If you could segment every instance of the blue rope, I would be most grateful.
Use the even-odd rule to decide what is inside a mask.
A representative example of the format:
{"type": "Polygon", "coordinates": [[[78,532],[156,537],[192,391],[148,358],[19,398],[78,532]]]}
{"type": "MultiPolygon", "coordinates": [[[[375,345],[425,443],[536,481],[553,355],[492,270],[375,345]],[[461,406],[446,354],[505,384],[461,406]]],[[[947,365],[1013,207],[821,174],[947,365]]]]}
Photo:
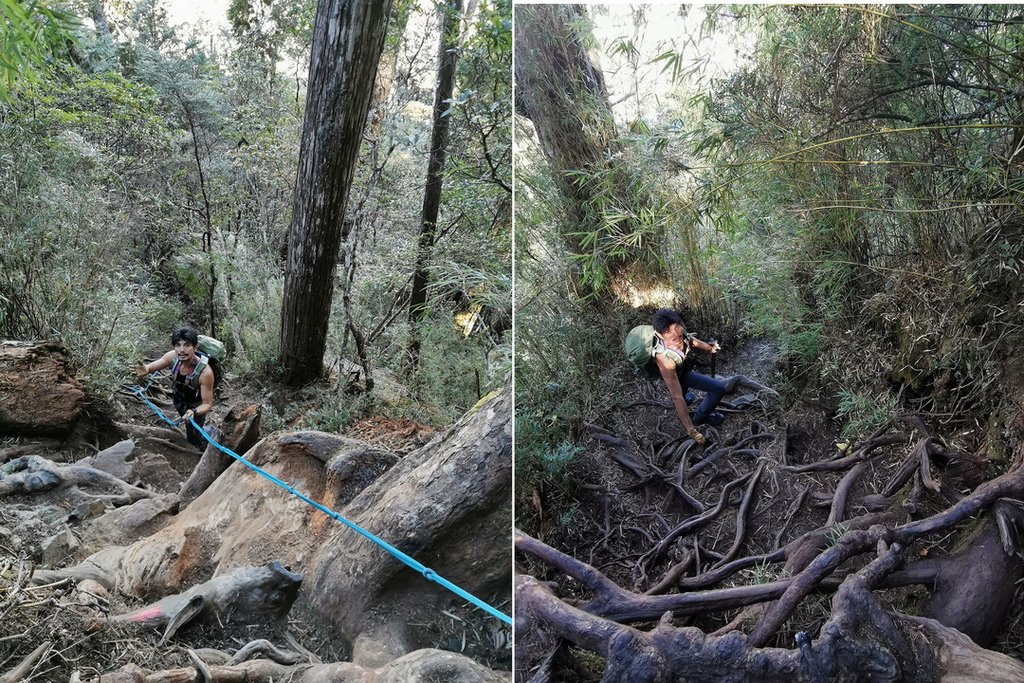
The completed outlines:
{"type": "MultiPolygon", "coordinates": [[[[510,617],[492,606],[469,593],[375,535],[343,517],[338,513],[316,502],[286,483],[213,440],[194,419],[189,419],[190,423],[211,445],[244,465],[261,476],[276,484],[295,496],[378,545],[404,564],[421,574],[427,579],[440,585],[507,624],[511,625],[512,621],[510,617]]],[[[162,419],[176,429],[177,425],[168,419],[161,410],[146,397],[137,386],[131,389],[162,419]]]]}

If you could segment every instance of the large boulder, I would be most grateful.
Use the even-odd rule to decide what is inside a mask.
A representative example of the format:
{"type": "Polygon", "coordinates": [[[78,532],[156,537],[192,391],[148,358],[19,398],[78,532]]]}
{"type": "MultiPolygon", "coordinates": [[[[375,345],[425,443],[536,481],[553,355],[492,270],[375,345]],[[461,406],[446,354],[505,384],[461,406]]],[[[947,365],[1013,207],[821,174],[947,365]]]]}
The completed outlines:
{"type": "Polygon", "coordinates": [[[3,341],[0,345],[0,434],[15,435],[63,435],[70,432],[82,411],[85,397],[84,386],[72,374],[64,348],[56,342],[29,342],[3,341]]]}

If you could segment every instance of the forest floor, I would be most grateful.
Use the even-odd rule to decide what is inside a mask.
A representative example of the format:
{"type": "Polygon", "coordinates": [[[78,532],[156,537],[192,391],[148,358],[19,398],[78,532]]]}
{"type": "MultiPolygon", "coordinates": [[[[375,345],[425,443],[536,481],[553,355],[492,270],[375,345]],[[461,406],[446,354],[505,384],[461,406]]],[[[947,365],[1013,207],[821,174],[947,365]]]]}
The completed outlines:
{"type": "MultiPolygon", "coordinates": [[[[77,535],[75,524],[69,521],[70,505],[43,503],[34,495],[7,496],[0,510],[0,674],[9,670],[41,644],[49,642],[49,649],[31,673],[31,681],[67,681],[75,671],[85,679],[130,663],[155,671],[192,666],[189,653],[211,648],[231,653],[254,639],[268,638],[282,649],[290,646],[283,633],[269,634],[257,627],[229,630],[195,626],[179,631],[167,645],[159,646],[160,631],[144,631],[131,626],[108,622],[105,618],[141,607],[113,594],[101,599],[65,580],[49,586],[32,586],[28,576],[40,563],[44,541],[68,529],[77,535]]],[[[415,613],[403,615],[418,646],[458,652],[496,670],[512,670],[511,646],[508,628],[495,629],[492,617],[465,604],[439,614],[415,613]]],[[[13,437],[0,440],[0,465],[22,455],[39,455],[56,463],[74,463],[116,443],[120,438],[117,434],[92,431],[63,439],[13,437]]],[[[380,446],[402,456],[425,444],[435,433],[431,427],[405,418],[378,414],[351,423],[342,435],[380,446]]],[[[351,654],[302,594],[289,614],[287,632],[293,641],[323,662],[347,661],[351,654]]],[[[147,427],[165,426],[153,411],[124,388],[115,393],[108,404],[93,406],[90,412],[103,415],[103,419],[147,427]]],[[[210,423],[220,424],[230,406],[257,402],[266,416],[277,409],[263,387],[229,379],[219,393],[210,423]]],[[[200,451],[167,457],[174,473],[160,484],[141,482],[172,494],[199,460],[200,451]]],[[[70,556],[49,568],[59,568],[77,564],[70,556]]],[[[164,413],[175,419],[174,408],[164,406],[164,413]]],[[[261,437],[272,431],[263,427],[261,437]]],[[[498,606],[509,612],[510,605],[498,606]]]]}
{"type": "MultiPolygon", "coordinates": [[[[740,506],[748,484],[733,488],[722,512],[694,535],[684,534],[661,555],[650,552],[668,532],[696,512],[666,483],[663,474],[676,481],[684,469],[683,488],[708,509],[715,507],[728,483],[760,470],[759,482],[750,490],[751,502],[741,546],[728,555],[732,558],[767,555],[804,533],[825,526],[836,489],[847,471],[796,473],[785,468],[842,456],[841,440],[823,402],[796,400],[787,410],[766,393],[741,408],[730,407],[741,395],[754,393],[741,387],[720,404],[727,420],[716,429],[702,428],[709,442],[705,449],[691,448],[680,454],[678,447],[686,438],[663,384],[624,367],[617,370],[622,391],[617,406],[592,424],[572,475],[568,509],[547,511],[541,521],[532,510],[525,530],[539,540],[594,567],[624,589],[642,594],[663,583],[658,592],[675,592],[668,577],[681,561],[689,562],[684,576],[697,576],[716,565],[735,543],[740,506]],[[705,466],[701,460],[727,447],[736,449],[705,466]],[[640,476],[621,465],[621,461],[639,463],[640,476]]],[[[775,348],[768,342],[754,341],[730,354],[723,351],[717,370],[720,377],[744,375],[767,386],[779,379],[775,348]]],[[[850,490],[844,520],[866,513],[860,502],[864,495],[878,492],[906,458],[909,443],[884,446],[850,490]]],[[[794,648],[796,632],[804,631],[814,638],[831,612],[831,592],[810,595],[767,646],[794,648]]],[[[1018,587],[1004,633],[990,649],[1024,659],[1024,588],[1018,587]]],[[[576,582],[525,552],[518,555],[524,570],[539,579],[558,582],[563,599],[583,599],[588,593],[576,582]]],[[[782,564],[758,563],[709,588],[762,584],[789,576],[782,564]]],[[[877,592],[884,607],[913,615],[928,592],[920,585],[877,592]]],[[[709,634],[731,623],[743,607],[690,618],[676,618],[676,626],[692,625],[709,634]]],[[[601,659],[576,648],[568,680],[596,680],[600,677],[601,659]]],[[[911,550],[918,557],[947,553],[953,545],[956,533],[916,544],[911,550]]],[[[912,516],[919,518],[945,509],[949,503],[932,495],[912,516]]],[[[633,625],[645,631],[655,622],[633,625]]],[[[739,627],[749,631],[750,622],[739,627]]]]}

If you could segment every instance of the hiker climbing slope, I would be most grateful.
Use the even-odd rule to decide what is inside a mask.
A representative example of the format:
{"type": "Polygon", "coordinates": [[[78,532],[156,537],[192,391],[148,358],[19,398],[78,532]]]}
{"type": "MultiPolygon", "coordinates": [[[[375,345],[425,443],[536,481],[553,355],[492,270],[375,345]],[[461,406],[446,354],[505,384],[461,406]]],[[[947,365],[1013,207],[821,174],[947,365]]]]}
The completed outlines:
{"type": "Polygon", "coordinates": [[[170,367],[172,371],[173,383],[173,405],[185,423],[187,440],[197,448],[202,449],[206,446],[203,438],[188,420],[193,419],[202,427],[213,406],[215,374],[210,356],[199,350],[199,335],[193,328],[185,326],[177,329],[173,333],[171,339],[174,348],[159,359],[149,364],[140,363],[135,370],[139,377],[144,377],[154,372],[170,367]]]}
{"type": "Polygon", "coordinates": [[[627,356],[634,366],[644,369],[651,378],[661,377],[669,390],[676,413],[686,432],[700,444],[704,443],[704,436],[693,425],[707,424],[715,427],[724,420],[724,416],[714,410],[726,391],[726,384],[714,378],[693,371],[692,350],[697,349],[714,354],[720,349],[717,343],[705,342],[686,332],[682,319],[676,311],[669,309],[659,309],[652,315],[651,324],[634,327],[627,336],[625,346],[627,356]],[[695,399],[688,389],[697,389],[706,393],[706,397],[691,418],[686,405],[695,399]]]}

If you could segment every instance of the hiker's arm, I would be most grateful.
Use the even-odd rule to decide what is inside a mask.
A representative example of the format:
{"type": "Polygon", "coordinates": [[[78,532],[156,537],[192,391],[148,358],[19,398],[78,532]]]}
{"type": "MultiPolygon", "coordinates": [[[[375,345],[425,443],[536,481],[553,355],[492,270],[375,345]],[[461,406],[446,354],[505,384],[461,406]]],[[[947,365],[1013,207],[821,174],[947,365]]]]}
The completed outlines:
{"type": "Polygon", "coordinates": [[[209,413],[212,408],[214,389],[214,372],[207,366],[201,374],[199,379],[202,404],[193,410],[196,416],[203,416],[209,413]]]}
{"type": "Polygon", "coordinates": [[[717,342],[711,343],[700,340],[695,337],[691,337],[691,342],[694,347],[700,350],[712,353],[716,352],[721,349],[717,342]]]}
{"type": "Polygon", "coordinates": [[[167,368],[171,366],[175,355],[175,351],[170,351],[157,360],[148,364],[140,362],[136,369],[136,374],[140,376],[145,376],[157,371],[167,368]]]}
{"type": "Polygon", "coordinates": [[[677,416],[687,432],[691,436],[696,432],[688,411],[676,371],[674,363],[661,355],[656,355],[655,359],[663,380],[668,388],[677,416]]]}

